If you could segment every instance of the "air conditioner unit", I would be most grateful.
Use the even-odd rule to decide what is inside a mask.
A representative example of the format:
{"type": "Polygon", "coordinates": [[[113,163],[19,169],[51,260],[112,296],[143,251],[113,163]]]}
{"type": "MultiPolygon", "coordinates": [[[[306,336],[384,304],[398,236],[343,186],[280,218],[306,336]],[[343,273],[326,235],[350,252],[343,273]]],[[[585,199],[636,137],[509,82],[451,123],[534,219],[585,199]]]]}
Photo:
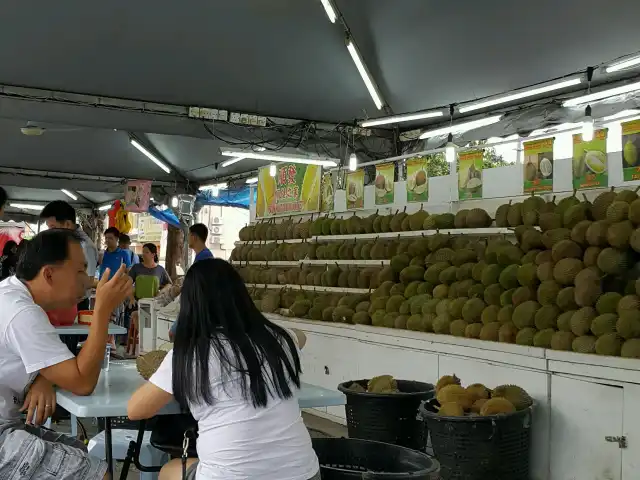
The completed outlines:
{"type": "Polygon", "coordinates": [[[211,236],[218,236],[222,235],[223,231],[222,226],[218,226],[214,225],[210,228],[209,234],[210,233],[211,236]]]}
{"type": "Polygon", "coordinates": [[[221,245],[221,238],[218,236],[216,236],[211,238],[211,244],[213,245],[217,245],[217,246],[221,245]]]}
{"type": "Polygon", "coordinates": [[[223,220],[222,217],[216,217],[218,216],[214,217],[213,218],[211,221],[211,225],[215,226],[216,225],[221,225],[223,224],[223,220]]]}

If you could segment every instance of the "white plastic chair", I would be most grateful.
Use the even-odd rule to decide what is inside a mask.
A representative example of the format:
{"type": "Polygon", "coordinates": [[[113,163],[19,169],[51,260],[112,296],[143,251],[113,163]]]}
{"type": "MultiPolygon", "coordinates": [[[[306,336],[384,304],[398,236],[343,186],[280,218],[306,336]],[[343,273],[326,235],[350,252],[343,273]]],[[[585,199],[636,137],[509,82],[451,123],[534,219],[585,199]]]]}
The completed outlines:
{"type": "MultiPolygon", "coordinates": [[[[127,454],[129,443],[137,440],[137,431],[133,430],[117,429],[112,429],[112,444],[113,460],[124,460],[127,454]]],[[[168,462],[168,455],[161,451],[153,447],[150,443],[151,432],[145,432],[140,451],[139,459],[141,464],[147,466],[161,466],[168,462]]],[[[90,440],[88,446],[88,451],[90,455],[101,459],[105,459],[105,445],[104,432],[101,432],[90,440]]],[[[140,472],[140,480],[158,480],[158,473],[150,473],[140,472]]]]}

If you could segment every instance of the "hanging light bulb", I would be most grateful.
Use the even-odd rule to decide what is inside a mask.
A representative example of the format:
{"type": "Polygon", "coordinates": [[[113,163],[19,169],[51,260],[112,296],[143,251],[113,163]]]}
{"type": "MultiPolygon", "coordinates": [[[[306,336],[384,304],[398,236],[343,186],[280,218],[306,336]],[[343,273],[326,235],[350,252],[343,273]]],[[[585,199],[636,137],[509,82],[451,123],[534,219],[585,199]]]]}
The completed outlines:
{"type": "Polygon", "coordinates": [[[349,170],[351,171],[355,171],[357,168],[357,157],[355,153],[352,153],[349,158],[349,170]]]}
{"type": "Polygon", "coordinates": [[[271,164],[269,168],[269,173],[271,177],[275,177],[277,173],[277,169],[275,164],[271,164]]]}
{"type": "Polygon", "coordinates": [[[448,139],[445,150],[445,155],[447,163],[451,163],[455,162],[456,158],[456,146],[453,142],[453,137],[451,133],[449,133],[448,138],[448,139]]]}
{"type": "Polygon", "coordinates": [[[594,121],[591,115],[591,108],[589,104],[585,110],[585,118],[582,125],[582,138],[583,142],[588,142],[593,140],[594,130],[594,121]]]}
{"type": "Polygon", "coordinates": [[[178,207],[178,200],[177,196],[175,196],[171,198],[171,206],[174,208],[178,207]]]}

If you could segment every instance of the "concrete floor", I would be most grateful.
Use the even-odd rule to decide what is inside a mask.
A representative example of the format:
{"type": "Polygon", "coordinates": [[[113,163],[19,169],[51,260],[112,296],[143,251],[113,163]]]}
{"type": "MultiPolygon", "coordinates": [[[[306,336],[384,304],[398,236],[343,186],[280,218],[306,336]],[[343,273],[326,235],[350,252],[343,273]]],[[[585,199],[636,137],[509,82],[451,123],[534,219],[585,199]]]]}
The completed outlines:
{"type": "MultiPolygon", "coordinates": [[[[347,428],[344,426],[323,418],[303,412],[303,419],[312,437],[347,437],[347,428]]],[[[67,420],[62,420],[51,427],[57,431],[65,433],[70,433],[70,422],[67,420]]],[[[90,438],[97,433],[97,424],[86,419],[81,421],[85,427],[90,438]]],[[[139,472],[132,465],[126,480],[139,480],[139,472]]],[[[115,470],[115,480],[119,479],[121,474],[122,462],[117,462],[115,470]]]]}

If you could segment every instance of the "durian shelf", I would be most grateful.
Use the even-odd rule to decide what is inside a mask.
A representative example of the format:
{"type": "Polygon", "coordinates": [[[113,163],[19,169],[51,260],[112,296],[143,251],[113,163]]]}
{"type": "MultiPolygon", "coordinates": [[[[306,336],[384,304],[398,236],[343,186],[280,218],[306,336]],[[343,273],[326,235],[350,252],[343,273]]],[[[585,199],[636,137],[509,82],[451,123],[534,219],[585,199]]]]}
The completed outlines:
{"type": "Polygon", "coordinates": [[[390,260],[339,260],[341,259],[329,260],[304,259],[297,261],[229,261],[233,265],[244,266],[248,265],[278,267],[293,267],[301,265],[321,266],[326,265],[335,265],[370,266],[385,266],[390,264],[390,260]]]}
{"type": "MultiPolygon", "coordinates": [[[[431,236],[438,234],[449,235],[493,236],[494,235],[515,235],[514,228],[498,227],[488,227],[486,228],[463,228],[455,229],[427,230],[392,232],[345,235],[327,235],[317,236],[306,239],[307,242],[320,242],[350,240],[363,240],[380,238],[395,239],[399,237],[404,238],[431,236]]],[[[303,239],[288,239],[284,240],[271,240],[237,241],[234,245],[241,245],[253,243],[257,245],[267,243],[302,243],[303,239]]],[[[539,229],[538,226],[533,228],[539,229]]]]}
{"type": "Polygon", "coordinates": [[[283,284],[246,284],[247,286],[255,288],[280,289],[288,288],[288,289],[313,291],[322,292],[335,292],[344,293],[365,294],[372,292],[368,289],[351,288],[331,287],[321,286],[305,285],[283,284]]]}

